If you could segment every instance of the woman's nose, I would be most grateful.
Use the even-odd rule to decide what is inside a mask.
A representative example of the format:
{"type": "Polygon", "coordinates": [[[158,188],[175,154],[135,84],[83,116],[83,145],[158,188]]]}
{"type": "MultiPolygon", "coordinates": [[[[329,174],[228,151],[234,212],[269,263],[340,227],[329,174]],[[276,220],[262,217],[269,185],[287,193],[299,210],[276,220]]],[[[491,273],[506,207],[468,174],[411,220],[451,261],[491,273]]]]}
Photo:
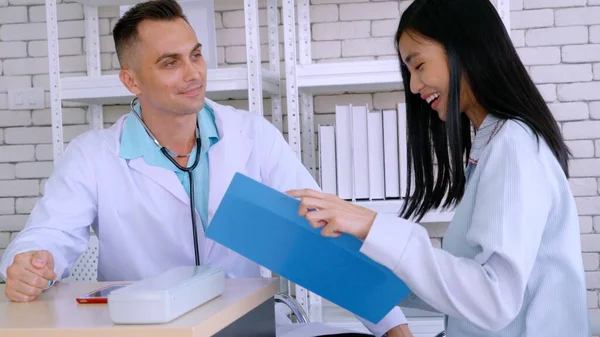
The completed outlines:
{"type": "Polygon", "coordinates": [[[423,84],[419,77],[417,76],[411,75],[410,82],[410,89],[413,94],[419,94],[422,88],[423,88],[423,84]]]}

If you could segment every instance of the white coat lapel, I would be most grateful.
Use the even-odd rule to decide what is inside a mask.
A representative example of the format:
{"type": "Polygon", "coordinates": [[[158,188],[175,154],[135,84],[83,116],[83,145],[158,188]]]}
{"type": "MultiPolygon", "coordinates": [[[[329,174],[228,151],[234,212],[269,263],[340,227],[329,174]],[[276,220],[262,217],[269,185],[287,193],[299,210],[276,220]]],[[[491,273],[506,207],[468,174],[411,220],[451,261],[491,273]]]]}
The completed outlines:
{"type": "MultiPolygon", "coordinates": [[[[243,134],[244,126],[244,117],[232,108],[221,106],[207,100],[214,112],[220,139],[209,151],[209,195],[208,214],[209,224],[212,219],[235,173],[245,171],[245,166],[252,150],[253,142],[243,134]]],[[[204,262],[208,259],[210,252],[214,245],[214,241],[206,238],[206,248],[204,251],[204,262]]]]}
{"type": "MultiPolygon", "coordinates": [[[[189,198],[183,186],[173,171],[147,164],[145,160],[142,157],[133,159],[128,162],[129,167],[141,173],[149,178],[153,181],[161,186],[175,196],[185,204],[189,206],[189,198]]],[[[118,155],[123,127],[127,115],[124,115],[117,121],[113,127],[115,131],[112,137],[108,132],[101,133],[102,136],[118,155]],[[114,136],[116,134],[116,139],[114,136]]]]}
{"type": "Polygon", "coordinates": [[[139,157],[129,161],[129,166],[133,169],[141,173],[160,185],[175,196],[185,204],[189,206],[189,198],[182,184],[176,175],[174,171],[160,167],[147,164],[143,157],[139,157]]]}

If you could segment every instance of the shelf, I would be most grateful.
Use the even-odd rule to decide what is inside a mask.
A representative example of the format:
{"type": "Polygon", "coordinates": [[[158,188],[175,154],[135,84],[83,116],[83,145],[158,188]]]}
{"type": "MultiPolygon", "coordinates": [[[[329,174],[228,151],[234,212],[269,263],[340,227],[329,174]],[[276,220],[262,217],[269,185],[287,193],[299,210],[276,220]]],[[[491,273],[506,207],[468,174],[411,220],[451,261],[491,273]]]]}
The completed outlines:
{"type": "MultiPolygon", "coordinates": [[[[387,214],[397,215],[401,209],[403,204],[403,200],[383,200],[379,201],[359,201],[353,202],[358,205],[372,210],[378,213],[387,214]]],[[[423,217],[423,219],[418,223],[426,223],[449,222],[451,221],[454,214],[453,211],[436,211],[431,211],[423,217]]]]}
{"type": "MultiPolygon", "coordinates": [[[[90,104],[127,104],[132,100],[133,96],[122,83],[117,74],[112,75],[90,76],[61,78],[61,100],[68,101],[90,104]]],[[[246,68],[235,67],[237,68],[208,69],[207,88],[206,96],[212,100],[239,99],[243,99],[248,97],[248,72],[246,68]]],[[[278,92],[279,82],[276,75],[272,72],[266,69],[262,69],[263,87],[263,93],[266,98],[278,92]]]]}
{"type": "Polygon", "coordinates": [[[335,63],[323,63],[303,65],[297,65],[297,82],[298,88],[304,92],[316,94],[352,92],[366,92],[389,91],[403,90],[402,80],[400,72],[399,64],[397,60],[378,60],[374,61],[343,62],[335,63]]]}

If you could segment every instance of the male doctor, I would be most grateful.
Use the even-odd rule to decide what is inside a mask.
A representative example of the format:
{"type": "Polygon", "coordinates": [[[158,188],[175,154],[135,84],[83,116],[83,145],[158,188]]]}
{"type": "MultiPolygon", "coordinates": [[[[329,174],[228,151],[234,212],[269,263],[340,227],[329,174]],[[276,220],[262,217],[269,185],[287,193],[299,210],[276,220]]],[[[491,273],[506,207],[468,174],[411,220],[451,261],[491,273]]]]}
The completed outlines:
{"type": "MultiPolygon", "coordinates": [[[[0,273],[6,281],[6,296],[15,301],[32,301],[53,282],[69,275],[72,265],[88,246],[91,225],[99,239],[98,281],[137,280],[154,276],[175,266],[195,264],[197,256],[201,264],[221,266],[231,278],[260,277],[260,266],[203,236],[234,174],[239,172],[281,191],[302,188],[319,188],[275,127],[264,119],[248,112],[217,104],[205,98],[207,70],[199,42],[176,0],[156,0],[135,5],[118,21],[113,32],[118,57],[121,65],[120,80],[138,99],[131,112],[108,129],[88,131],[72,141],[46,184],[44,196],[35,206],[25,227],[8,246],[0,263],[0,273]],[[190,182],[188,174],[175,166],[191,167],[197,158],[198,162],[193,172],[195,212],[197,227],[198,254],[194,245],[189,194],[190,182]],[[175,164],[167,158],[166,154],[173,156],[175,164]]],[[[396,308],[377,324],[361,320],[376,336],[411,336],[400,308],[396,308]]]]}

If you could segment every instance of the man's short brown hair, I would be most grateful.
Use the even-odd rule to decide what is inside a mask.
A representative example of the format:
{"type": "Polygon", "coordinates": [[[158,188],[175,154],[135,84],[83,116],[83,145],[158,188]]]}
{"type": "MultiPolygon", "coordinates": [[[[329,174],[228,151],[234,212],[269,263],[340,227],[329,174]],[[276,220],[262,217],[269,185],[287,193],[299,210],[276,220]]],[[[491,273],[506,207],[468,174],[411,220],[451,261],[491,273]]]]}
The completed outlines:
{"type": "Polygon", "coordinates": [[[115,44],[117,54],[121,67],[127,65],[128,57],[132,50],[139,41],[138,27],[141,22],[145,20],[168,21],[172,21],[178,19],[182,19],[188,22],[180,5],[174,0],[151,0],[153,1],[144,2],[137,4],[128,10],[119,20],[116,24],[113,30],[113,37],[115,44]]]}

